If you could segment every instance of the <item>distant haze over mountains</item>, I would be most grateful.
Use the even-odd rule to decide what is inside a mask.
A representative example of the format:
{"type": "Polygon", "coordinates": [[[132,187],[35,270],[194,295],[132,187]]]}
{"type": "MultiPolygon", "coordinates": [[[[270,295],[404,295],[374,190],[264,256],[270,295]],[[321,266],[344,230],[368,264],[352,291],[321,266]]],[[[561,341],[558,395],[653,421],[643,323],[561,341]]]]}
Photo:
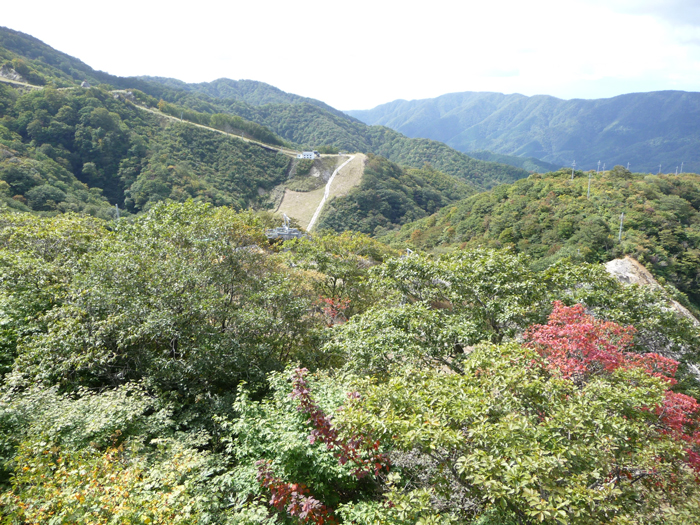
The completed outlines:
{"type": "Polygon", "coordinates": [[[633,93],[606,99],[588,100],[579,99],[565,100],[543,95],[529,97],[518,94],[509,95],[486,92],[468,92],[447,94],[436,98],[410,101],[398,100],[367,110],[356,110],[345,112],[370,125],[384,125],[411,137],[423,137],[441,141],[465,153],[481,150],[522,157],[532,157],[561,166],[570,166],[575,159],[577,168],[594,169],[599,160],[609,168],[617,164],[626,166],[629,161],[632,171],[657,173],[661,164],[661,171],[672,173],[683,163],[683,171],[700,172],[700,92],[660,91],[646,93],[633,93]]]}

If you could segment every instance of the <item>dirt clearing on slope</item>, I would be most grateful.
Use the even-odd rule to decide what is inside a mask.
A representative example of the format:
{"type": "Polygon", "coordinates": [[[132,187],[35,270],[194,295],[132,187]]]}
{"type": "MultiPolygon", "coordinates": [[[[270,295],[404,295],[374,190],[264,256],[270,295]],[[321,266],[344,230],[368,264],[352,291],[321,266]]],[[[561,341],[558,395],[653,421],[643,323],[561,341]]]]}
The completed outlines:
{"type": "Polygon", "coordinates": [[[346,195],[354,187],[359,185],[362,179],[366,158],[364,154],[358,153],[353,155],[356,157],[339,172],[331,187],[328,202],[336,197],[340,197],[346,195]]]}
{"type": "MultiPolygon", "coordinates": [[[[325,186],[309,192],[300,192],[286,189],[284,196],[277,210],[279,214],[283,213],[297,220],[302,228],[306,229],[323,198],[325,191],[325,186]]],[[[358,153],[354,155],[355,158],[342,168],[336,175],[330,187],[328,201],[335,197],[346,195],[352,188],[360,184],[362,177],[366,156],[358,153]]],[[[348,158],[340,157],[340,164],[348,158]]]]}

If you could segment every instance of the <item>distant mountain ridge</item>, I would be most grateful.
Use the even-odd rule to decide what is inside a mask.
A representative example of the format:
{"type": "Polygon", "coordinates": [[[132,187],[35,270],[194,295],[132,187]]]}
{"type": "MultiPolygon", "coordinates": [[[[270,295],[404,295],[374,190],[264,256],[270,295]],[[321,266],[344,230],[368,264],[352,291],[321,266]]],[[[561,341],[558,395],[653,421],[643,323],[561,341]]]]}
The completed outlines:
{"type": "Polygon", "coordinates": [[[410,101],[398,100],[367,110],[346,111],[346,113],[370,125],[384,125],[411,137],[422,137],[441,141],[458,150],[467,153],[480,150],[521,157],[532,157],[557,165],[570,165],[575,159],[577,166],[586,169],[595,168],[599,160],[611,167],[617,164],[625,165],[629,162],[634,171],[657,172],[661,163],[661,172],[672,172],[684,162],[684,171],[700,172],[700,92],[659,91],[646,93],[633,93],[605,99],[586,100],[582,99],[565,100],[543,95],[528,97],[523,95],[486,92],[451,93],[436,98],[410,101]]]}
{"type": "Polygon", "coordinates": [[[319,100],[285,92],[278,88],[263,82],[248,79],[236,80],[225,78],[220,78],[211,82],[189,83],[173,78],[162,77],[140,76],[138,79],[163,85],[175,89],[204,94],[213,98],[237,100],[253,106],[260,106],[268,104],[288,104],[307,103],[343,117],[348,117],[344,113],[319,100]]]}
{"type": "Polygon", "coordinates": [[[329,146],[336,149],[381,155],[396,163],[420,169],[427,163],[436,169],[470,183],[479,189],[486,189],[498,184],[512,182],[528,175],[528,168],[521,165],[521,159],[509,159],[504,156],[497,160],[472,158],[438,141],[426,139],[409,138],[385,126],[370,126],[318,100],[287,93],[265,83],[247,80],[220,79],[210,83],[188,84],[175,79],[156,77],[139,77],[138,80],[149,84],[145,91],[151,95],[201,111],[230,113],[267,127],[282,138],[303,147],[329,146]]]}

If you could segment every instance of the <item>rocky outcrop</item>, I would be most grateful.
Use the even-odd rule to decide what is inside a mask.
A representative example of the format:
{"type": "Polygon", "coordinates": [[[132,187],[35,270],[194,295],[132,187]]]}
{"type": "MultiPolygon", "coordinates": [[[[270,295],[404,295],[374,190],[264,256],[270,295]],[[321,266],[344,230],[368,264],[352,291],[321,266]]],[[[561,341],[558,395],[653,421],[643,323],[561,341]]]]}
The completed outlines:
{"type": "MultiPolygon", "coordinates": [[[[663,288],[653,276],[641,263],[626,255],[626,258],[613,260],[605,264],[606,270],[611,274],[618,278],[621,282],[628,284],[637,284],[663,290],[663,288]]],[[[690,320],[696,327],[700,327],[700,321],[689,311],[682,305],[676,301],[669,298],[670,305],[681,315],[690,320]]]]}
{"type": "MultiPolygon", "coordinates": [[[[641,263],[630,257],[626,256],[625,258],[612,260],[605,265],[607,271],[619,279],[623,283],[649,286],[663,291],[663,288],[653,276],[641,263]]],[[[698,328],[700,328],[700,323],[696,317],[682,305],[669,297],[670,306],[680,315],[688,319],[698,328]]],[[[694,363],[687,363],[689,370],[700,381],[700,367],[694,363]]],[[[672,356],[677,359],[679,356],[672,356]]]]}
{"type": "Polygon", "coordinates": [[[24,82],[22,83],[28,82],[23,77],[12,68],[5,65],[0,68],[0,77],[10,80],[18,82],[24,82]]]}

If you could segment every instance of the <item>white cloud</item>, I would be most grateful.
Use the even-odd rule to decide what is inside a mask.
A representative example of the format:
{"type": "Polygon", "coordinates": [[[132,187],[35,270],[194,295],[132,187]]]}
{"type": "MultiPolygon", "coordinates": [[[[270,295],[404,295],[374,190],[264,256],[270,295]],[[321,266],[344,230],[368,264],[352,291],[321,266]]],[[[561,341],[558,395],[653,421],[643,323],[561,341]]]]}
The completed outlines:
{"type": "Polygon", "coordinates": [[[274,0],[257,3],[239,0],[227,3],[202,0],[196,3],[158,3],[129,0],[114,4],[66,0],[62,2],[38,0],[32,3],[16,2],[3,8],[3,24],[31,34],[93,66],[120,75],[146,74],[175,77],[187,81],[209,81],[219,77],[248,78],[267,82],[288,91],[320,99],[342,109],[366,108],[398,98],[424,98],[457,91],[481,90],[589,98],[658,89],[698,90],[700,86],[700,2],[696,0],[537,0],[448,1],[437,0],[417,5],[379,0],[335,3],[316,0],[297,2],[274,0]]]}
{"type": "Polygon", "coordinates": [[[646,15],[651,16],[658,20],[670,23],[676,25],[693,25],[700,26],[700,4],[695,0],[589,0],[590,3],[605,6],[611,10],[617,12],[638,15],[646,15]]]}

